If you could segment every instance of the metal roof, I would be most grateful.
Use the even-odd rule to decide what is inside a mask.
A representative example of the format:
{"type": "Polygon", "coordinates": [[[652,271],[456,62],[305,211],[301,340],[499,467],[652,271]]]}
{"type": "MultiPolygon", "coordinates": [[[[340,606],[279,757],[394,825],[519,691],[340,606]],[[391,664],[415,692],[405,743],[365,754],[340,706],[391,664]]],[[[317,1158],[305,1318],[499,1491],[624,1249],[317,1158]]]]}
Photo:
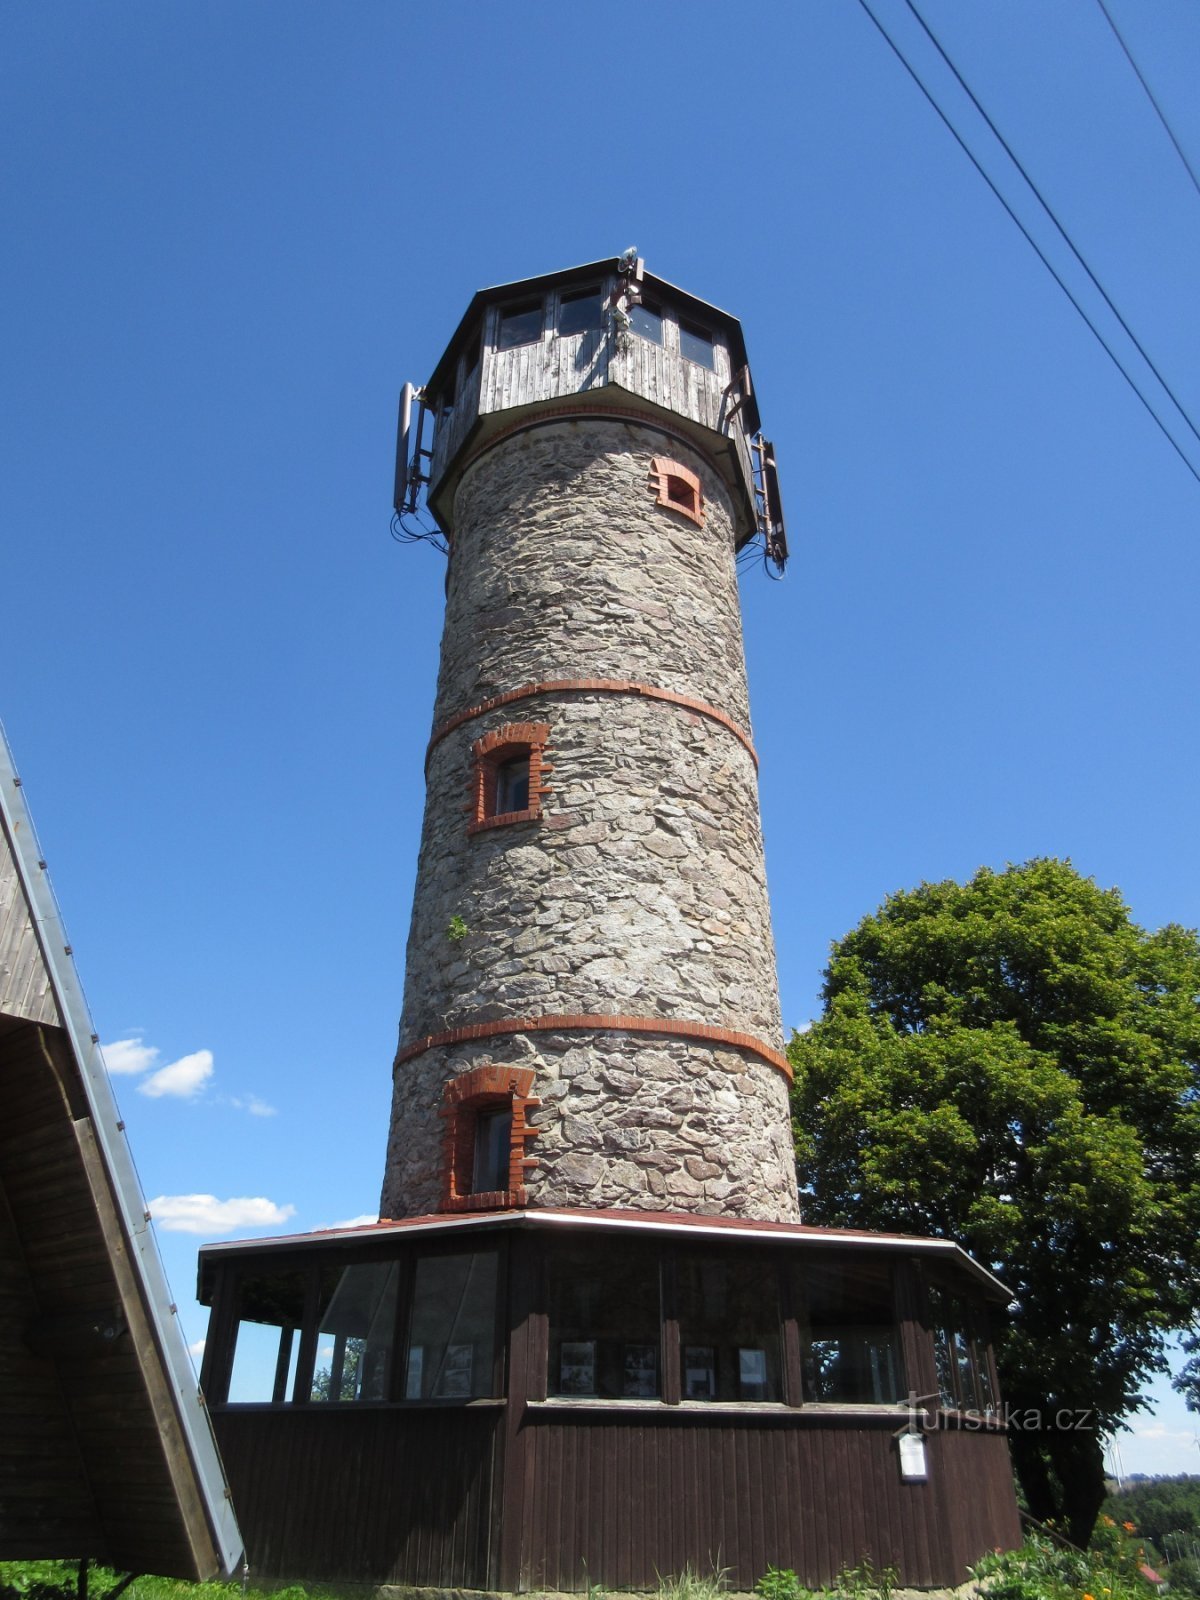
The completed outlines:
{"type": "Polygon", "coordinates": [[[765,1241],[789,1242],[810,1247],[905,1253],[936,1258],[972,1276],[990,1296],[1008,1304],[1012,1296],[1003,1283],[952,1240],[910,1235],[813,1226],[795,1223],[665,1212],[533,1207],[464,1214],[429,1215],[264,1239],[221,1242],[200,1247],[200,1277],[207,1263],[249,1252],[344,1245],[415,1234],[441,1236],[461,1231],[484,1231],[497,1228],[568,1229],[765,1241]]]}

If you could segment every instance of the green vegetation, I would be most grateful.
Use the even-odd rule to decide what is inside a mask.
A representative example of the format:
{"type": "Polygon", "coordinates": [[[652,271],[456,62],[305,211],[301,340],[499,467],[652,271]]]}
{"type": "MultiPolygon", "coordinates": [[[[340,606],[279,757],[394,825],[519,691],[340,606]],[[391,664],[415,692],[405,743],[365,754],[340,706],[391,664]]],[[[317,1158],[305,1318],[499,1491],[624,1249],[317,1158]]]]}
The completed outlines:
{"type": "Polygon", "coordinates": [[[1151,1564],[1169,1579],[1173,1594],[1200,1597],[1200,1476],[1179,1476],[1135,1483],[1106,1499],[1103,1513],[1117,1525],[1135,1524],[1151,1553],[1151,1564]]]}
{"type": "Polygon", "coordinates": [[[1191,1324],[1200,1309],[1200,948],[1196,933],[1174,925],[1152,934],[1135,925],[1117,890],[1103,891],[1064,862],[1040,859],[998,874],[983,869],[964,886],[950,881],[896,894],[835,946],[823,988],[823,1018],[788,1047],[795,1072],[793,1111],[805,1217],[811,1223],[904,1230],[955,1238],[1004,1280],[1017,1304],[996,1342],[1004,1401],[1025,1425],[1009,1428],[1014,1460],[1030,1511],[1040,1521],[1058,1520],[1085,1547],[1104,1496],[1102,1438],[1136,1407],[1145,1378],[1163,1367],[1166,1335],[1191,1324]]]}
{"type": "Polygon", "coordinates": [[[446,938],[452,942],[459,942],[468,936],[470,930],[461,915],[455,914],[449,920],[446,930],[446,938]]]}
{"type": "MultiPolygon", "coordinates": [[[[146,1575],[127,1580],[126,1576],[97,1565],[88,1565],[87,1600],[104,1600],[119,1592],[122,1600],[337,1600],[336,1591],[320,1587],[295,1585],[262,1590],[250,1585],[244,1592],[239,1582],[190,1583],[182,1580],[146,1575]]],[[[0,1562],[0,1600],[80,1600],[79,1562],[49,1561],[0,1562]]]]}
{"type": "Polygon", "coordinates": [[[803,1585],[793,1570],[770,1567],[754,1588],[761,1600],[890,1600],[898,1578],[896,1569],[889,1567],[876,1568],[868,1557],[854,1567],[846,1567],[837,1575],[832,1586],[813,1591],[803,1585]]]}
{"type": "Polygon", "coordinates": [[[1131,1523],[1123,1527],[1105,1516],[1098,1523],[1092,1548],[1086,1553],[1061,1543],[1046,1533],[1031,1533],[1020,1550],[987,1555],[972,1569],[984,1600],[1148,1600],[1154,1590],[1138,1570],[1146,1560],[1146,1552],[1131,1523]]]}

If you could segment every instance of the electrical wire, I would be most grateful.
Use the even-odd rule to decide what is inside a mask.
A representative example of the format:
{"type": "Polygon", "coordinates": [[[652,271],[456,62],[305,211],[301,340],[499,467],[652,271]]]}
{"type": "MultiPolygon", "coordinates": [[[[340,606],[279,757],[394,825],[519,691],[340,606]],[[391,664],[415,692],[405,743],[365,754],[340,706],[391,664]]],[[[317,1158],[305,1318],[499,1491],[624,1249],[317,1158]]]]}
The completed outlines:
{"type": "Polygon", "coordinates": [[[1103,0],[1096,0],[1119,44],[1173,145],[1194,187],[1200,196],[1200,182],[1169,122],[1103,0]]]}
{"type": "Polygon", "coordinates": [[[1199,444],[1200,433],[1183,404],[1178,398],[1068,233],[1051,206],[947,52],[918,9],[915,0],[906,0],[909,9],[1020,174],[1110,310],[1185,422],[1199,444]]]}
{"type": "Polygon", "coordinates": [[[867,0],[859,0],[860,5],[946,127],[1071,303],[1193,477],[1200,485],[1200,473],[1175,439],[1117,355],[997,186],[874,12],[867,0]]]}
{"type": "Polygon", "coordinates": [[[388,527],[393,539],[402,544],[427,543],[444,554],[448,554],[448,546],[444,537],[436,526],[429,526],[418,520],[411,513],[395,511],[392,516],[388,527]]]}

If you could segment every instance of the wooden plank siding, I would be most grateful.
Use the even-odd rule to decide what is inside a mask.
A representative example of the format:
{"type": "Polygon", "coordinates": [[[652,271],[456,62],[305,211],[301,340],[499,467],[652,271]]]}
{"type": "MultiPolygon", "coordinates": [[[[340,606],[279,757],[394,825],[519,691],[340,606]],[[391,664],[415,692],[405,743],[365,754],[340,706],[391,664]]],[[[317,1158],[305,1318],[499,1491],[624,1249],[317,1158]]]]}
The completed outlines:
{"type": "Polygon", "coordinates": [[[1007,1445],[1002,1433],[940,1433],[929,1437],[930,1480],[907,1483],[900,1478],[893,1419],[851,1420],[754,1415],[705,1416],[689,1411],[573,1411],[551,1405],[527,1410],[523,1430],[534,1490],[522,1528],[521,1588],[578,1591],[595,1582],[612,1589],[654,1588],[657,1573],[725,1570],[730,1587],[748,1591],[769,1565],[794,1568],[810,1586],[833,1579],[839,1570],[869,1557],[878,1565],[894,1565],[908,1586],[952,1585],[966,1580],[966,1565],[995,1543],[1019,1543],[1013,1499],[1007,1445]]]}
{"type": "Polygon", "coordinates": [[[893,1418],[710,1414],[665,1408],[569,1408],[550,1404],[529,1406],[505,1442],[505,1408],[227,1408],[214,1417],[254,1573],[261,1577],[580,1593],[596,1583],[613,1590],[653,1589],[667,1572],[721,1570],[732,1589],[750,1590],[769,1565],[792,1567],[812,1586],[865,1559],[895,1567],[907,1587],[952,1586],[966,1580],[966,1567],[995,1545],[1020,1543],[1004,1433],[939,1431],[928,1436],[930,1480],[905,1483],[899,1473],[893,1418]]]}
{"type": "Polygon", "coordinates": [[[45,965],[13,857],[6,840],[0,834],[0,1013],[30,1021],[56,1024],[60,1020],[48,972],[45,965]]]}
{"type": "Polygon", "coordinates": [[[438,1587],[494,1588],[493,1489],[504,1406],[477,1404],[464,1407],[417,1409],[281,1409],[229,1408],[213,1417],[254,1574],[438,1587]]]}
{"type": "Polygon", "coordinates": [[[119,1567],[184,1574],[196,1572],[196,1560],[181,1514],[168,1455],[178,1444],[151,1402],[144,1365],[146,1331],[131,1326],[112,1252],[80,1145],[90,1134],[61,1031],[23,1022],[0,1030],[0,1097],[17,1112],[0,1123],[0,1558],[94,1556],[119,1567]],[[127,1330],[108,1340],[91,1331],[96,1323],[127,1330]]]}
{"type": "MultiPolygon", "coordinates": [[[[434,439],[430,475],[436,485],[479,417],[612,386],[673,412],[705,428],[732,437],[745,483],[751,485],[750,456],[743,423],[728,424],[729,401],[726,392],[732,375],[730,357],[719,328],[714,327],[714,371],[685,358],[680,354],[678,325],[672,307],[664,306],[663,343],[632,335],[625,351],[617,351],[607,319],[601,328],[568,336],[556,332],[561,294],[553,290],[545,296],[544,327],[539,339],[504,350],[498,348],[501,307],[494,304],[485,310],[483,349],[475,384],[466,388],[466,358],[460,357],[456,369],[457,398],[453,410],[441,419],[434,439]]],[[[597,293],[607,297],[615,281],[610,275],[597,293]]]]}

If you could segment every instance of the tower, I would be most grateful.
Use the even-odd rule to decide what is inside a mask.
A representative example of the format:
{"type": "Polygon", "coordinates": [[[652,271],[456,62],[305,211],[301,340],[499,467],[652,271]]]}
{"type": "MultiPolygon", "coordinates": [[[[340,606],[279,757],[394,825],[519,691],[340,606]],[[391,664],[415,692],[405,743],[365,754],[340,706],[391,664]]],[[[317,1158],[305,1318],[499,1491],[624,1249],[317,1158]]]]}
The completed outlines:
{"type": "Polygon", "coordinates": [[[427,801],[409,943],[382,1216],[513,1206],[598,1206],[793,1220],[799,1216],[737,589],[737,552],[762,543],[782,561],[782,536],[738,321],[650,275],[630,256],[478,293],[424,392],[419,423],[401,431],[398,514],[405,522],[420,478],[450,550],[446,612],[432,737],[426,754],[427,801]],[[433,420],[432,450],[423,451],[424,417],[433,420]]]}
{"type": "Polygon", "coordinates": [[[652,1589],[659,1574],[721,1567],[745,1591],[773,1564],[814,1585],[868,1556],[910,1585],[954,1585],[984,1550],[1020,1539],[987,1325],[1005,1289],[950,1241],[806,1227],[799,1221],[735,578],[740,553],[786,560],[772,448],[762,439],[739,325],[732,317],[649,274],[633,253],[476,294],[426,388],[403,396],[393,532],[448,549],[447,602],[380,1221],[289,1238],[208,1245],[200,1253],[200,1298],[213,1307],[201,1376],[254,1571],[262,1575],[508,1592],[652,1589]]]}

